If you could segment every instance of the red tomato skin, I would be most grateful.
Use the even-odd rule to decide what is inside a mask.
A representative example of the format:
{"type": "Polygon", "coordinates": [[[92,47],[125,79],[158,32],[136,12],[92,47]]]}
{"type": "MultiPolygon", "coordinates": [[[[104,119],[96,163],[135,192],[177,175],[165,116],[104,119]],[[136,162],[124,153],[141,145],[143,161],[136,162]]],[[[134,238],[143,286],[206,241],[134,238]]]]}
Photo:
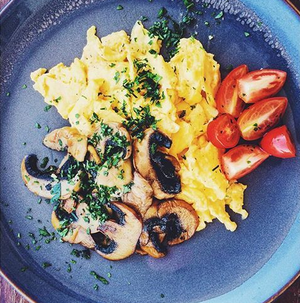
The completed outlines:
{"type": "Polygon", "coordinates": [[[231,115],[227,114],[220,114],[217,118],[213,120],[208,124],[207,131],[208,140],[215,146],[218,148],[231,148],[237,145],[239,141],[240,137],[240,132],[236,120],[231,115]]]}
{"type": "Polygon", "coordinates": [[[258,70],[248,73],[239,79],[237,81],[238,94],[241,99],[246,103],[254,103],[263,99],[273,96],[280,91],[286,81],[287,73],[283,71],[274,69],[261,69],[263,70],[258,70]]]}
{"type": "Polygon", "coordinates": [[[237,122],[240,129],[241,135],[244,139],[250,141],[258,139],[262,137],[264,133],[278,123],[278,122],[284,113],[287,107],[288,102],[287,98],[283,97],[275,97],[262,100],[252,105],[242,112],[237,122]],[[260,121],[264,115],[267,115],[267,119],[260,121]]]}
{"type": "Polygon", "coordinates": [[[219,113],[227,113],[232,115],[233,117],[238,118],[241,112],[243,111],[245,104],[241,98],[239,98],[238,93],[237,84],[237,80],[249,72],[248,68],[245,64],[237,67],[230,72],[225,78],[222,82],[217,93],[216,98],[216,103],[219,113]]]}
{"type": "Polygon", "coordinates": [[[229,180],[236,180],[242,177],[251,172],[261,164],[265,160],[269,157],[269,154],[262,149],[258,146],[252,145],[240,145],[231,149],[226,153],[222,155],[221,160],[221,168],[225,176],[229,180]]]}
{"type": "Polygon", "coordinates": [[[281,126],[274,129],[265,134],[260,143],[261,148],[271,155],[280,158],[292,158],[296,156],[296,149],[291,137],[291,135],[289,131],[285,125],[281,126]]]}

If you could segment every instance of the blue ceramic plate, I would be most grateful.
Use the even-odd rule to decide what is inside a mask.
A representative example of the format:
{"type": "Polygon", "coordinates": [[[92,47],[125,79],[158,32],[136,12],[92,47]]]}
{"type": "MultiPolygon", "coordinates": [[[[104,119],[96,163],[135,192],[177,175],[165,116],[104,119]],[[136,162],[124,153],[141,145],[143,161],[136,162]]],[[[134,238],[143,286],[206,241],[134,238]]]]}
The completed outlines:
{"type": "MultiPolygon", "coordinates": [[[[33,196],[24,186],[20,176],[20,164],[24,155],[30,153],[49,157],[52,163],[57,154],[44,147],[41,143],[48,125],[52,130],[65,124],[53,108],[45,114],[43,98],[34,91],[29,77],[30,72],[40,67],[51,67],[60,62],[70,64],[75,56],[80,57],[85,41],[86,30],[92,25],[96,25],[101,36],[123,29],[129,32],[137,19],[144,15],[150,19],[144,25],[149,26],[155,19],[162,4],[177,21],[185,10],[182,1],[120,0],[116,1],[100,0],[21,0],[9,4],[1,13],[1,48],[3,60],[1,67],[1,156],[0,160],[1,178],[1,270],[21,291],[34,300],[42,303],[69,302],[133,303],[137,302],[228,303],[264,302],[280,291],[300,271],[300,157],[285,160],[270,158],[251,174],[241,181],[250,186],[246,189],[245,205],[250,217],[242,222],[238,216],[232,215],[239,227],[235,233],[228,232],[219,222],[214,222],[187,242],[172,248],[166,258],[158,260],[137,255],[119,262],[109,262],[92,253],[89,261],[69,255],[74,247],[53,241],[47,244],[47,237],[41,238],[38,230],[45,227],[49,232],[53,232],[50,221],[51,206],[44,202],[38,204],[38,197],[33,196]],[[90,271],[95,271],[108,279],[111,283],[105,286],[90,275],[90,271]],[[43,268],[43,262],[52,263],[51,267],[43,268]],[[94,283],[99,285],[98,292],[93,289],[94,283]],[[117,5],[122,5],[125,9],[117,10],[117,5]],[[34,126],[36,122],[41,125],[40,130],[34,126]]],[[[292,132],[300,156],[300,63],[299,16],[282,0],[265,1],[255,0],[208,0],[204,5],[200,0],[197,5],[204,15],[197,15],[197,24],[193,29],[208,51],[214,53],[216,60],[221,63],[222,73],[226,74],[225,67],[231,64],[235,67],[245,62],[251,70],[262,68],[277,68],[287,71],[288,79],[281,93],[289,98],[289,105],[284,121],[292,132]],[[224,16],[219,25],[212,14],[224,11],[224,16]],[[209,40],[208,35],[213,35],[215,39],[209,40]]]]}

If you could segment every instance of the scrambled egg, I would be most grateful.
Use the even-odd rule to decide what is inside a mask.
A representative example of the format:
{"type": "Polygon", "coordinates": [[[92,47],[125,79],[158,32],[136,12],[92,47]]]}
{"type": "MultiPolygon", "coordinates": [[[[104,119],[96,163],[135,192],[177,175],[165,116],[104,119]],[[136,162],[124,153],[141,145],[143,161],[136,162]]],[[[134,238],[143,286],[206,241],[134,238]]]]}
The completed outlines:
{"type": "Polygon", "coordinates": [[[220,169],[220,156],[223,151],[216,148],[207,140],[206,131],[208,122],[218,114],[214,98],[220,82],[219,64],[213,59],[213,55],[206,52],[201,43],[193,37],[186,39],[181,39],[178,53],[167,63],[160,54],[161,43],[157,38],[151,37],[139,20],[133,28],[130,38],[124,31],[115,32],[99,40],[96,34],[96,29],[93,25],[87,32],[87,43],[83,50],[81,59],[75,58],[74,62],[68,67],[61,63],[48,70],[41,68],[31,74],[35,89],[42,94],[46,102],[56,107],[62,117],[69,120],[70,124],[82,134],[90,137],[94,132],[96,127],[95,118],[104,122],[121,122],[129,116],[136,117],[135,107],[149,105],[151,113],[158,121],[157,126],[160,130],[170,136],[173,142],[170,153],[177,158],[181,165],[180,175],[182,184],[182,192],[176,197],[191,203],[199,215],[200,221],[198,230],[205,228],[206,224],[216,218],[225,225],[228,230],[234,231],[237,227],[235,222],[231,221],[230,217],[226,210],[226,204],[234,212],[241,214],[242,218],[246,218],[248,214],[243,208],[243,193],[247,186],[241,184],[227,181],[220,169]],[[155,81],[159,83],[160,103],[152,103],[144,96],[144,92],[129,94],[123,83],[133,83],[137,75],[138,63],[144,62],[150,72],[156,77],[155,81]]]}

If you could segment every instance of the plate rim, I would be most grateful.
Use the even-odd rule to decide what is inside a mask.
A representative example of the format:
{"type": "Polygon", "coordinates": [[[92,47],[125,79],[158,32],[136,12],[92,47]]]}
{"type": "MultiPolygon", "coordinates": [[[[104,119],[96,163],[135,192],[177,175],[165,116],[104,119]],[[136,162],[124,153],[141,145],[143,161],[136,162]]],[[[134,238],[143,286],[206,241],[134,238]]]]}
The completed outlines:
{"type": "MultiPolygon", "coordinates": [[[[7,282],[21,295],[28,301],[31,303],[38,303],[34,300],[25,292],[25,290],[20,287],[13,281],[14,279],[13,277],[9,277],[9,274],[5,273],[0,263],[0,276],[7,282]]],[[[287,290],[300,276],[300,268],[299,271],[284,285],[273,295],[261,303],[271,303],[287,290]]],[[[14,9],[17,4],[23,0],[9,0],[4,6],[0,8],[0,18],[5,18],[9,11],[14,9]]],[[[284,4],[290,7],[295,14],[300,18],[300,6],[299,8],[290,0],[283,0],[284,4]]],[[[204,303],[218,298],[230,293],[232,291],[239,288],[241,285],[220,296],[204,301],[204,303]]],[[[291,231],[291,229],[287,234],[285,238],[274,254],[281,248],[289,235],[291,231]]],[[[254,276],[266,266],[273,256],[271,256],[270,260],[266,262],[263,266],[254,276]]],[[[296,218],[291,228],[293,228],[298,218],[296,218]]],[[[253,278],[253,276],[246,280],[243,284],[253,278]]],[[[300,212],[297,217],[300,217],[300,212]]]]}

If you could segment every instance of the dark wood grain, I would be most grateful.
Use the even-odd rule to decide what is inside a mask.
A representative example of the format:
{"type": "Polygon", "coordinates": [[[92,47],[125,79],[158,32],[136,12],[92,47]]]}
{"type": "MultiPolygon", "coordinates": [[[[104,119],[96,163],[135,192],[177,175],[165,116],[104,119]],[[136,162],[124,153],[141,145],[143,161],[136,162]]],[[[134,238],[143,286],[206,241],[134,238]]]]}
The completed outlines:
{"type": "MultiPolygon", "coordinates": [[[[18,293],[4,278],[0,276],[0,303],[30,303],[18,293]]],[[[300,276],[285,292],[274,301],[274,303],[300,303],[300,276]]],[[[290,0],[299,10],[300,12],[300,0],[290,0]]],[[[0,0],[0,9],[9,1],[7,0],[0,0]]]]}
{"type": "Polygon", "coordinates": [[[4,278],[0,277],[0,303],[30,303],[18,293],[4,278]]]}

